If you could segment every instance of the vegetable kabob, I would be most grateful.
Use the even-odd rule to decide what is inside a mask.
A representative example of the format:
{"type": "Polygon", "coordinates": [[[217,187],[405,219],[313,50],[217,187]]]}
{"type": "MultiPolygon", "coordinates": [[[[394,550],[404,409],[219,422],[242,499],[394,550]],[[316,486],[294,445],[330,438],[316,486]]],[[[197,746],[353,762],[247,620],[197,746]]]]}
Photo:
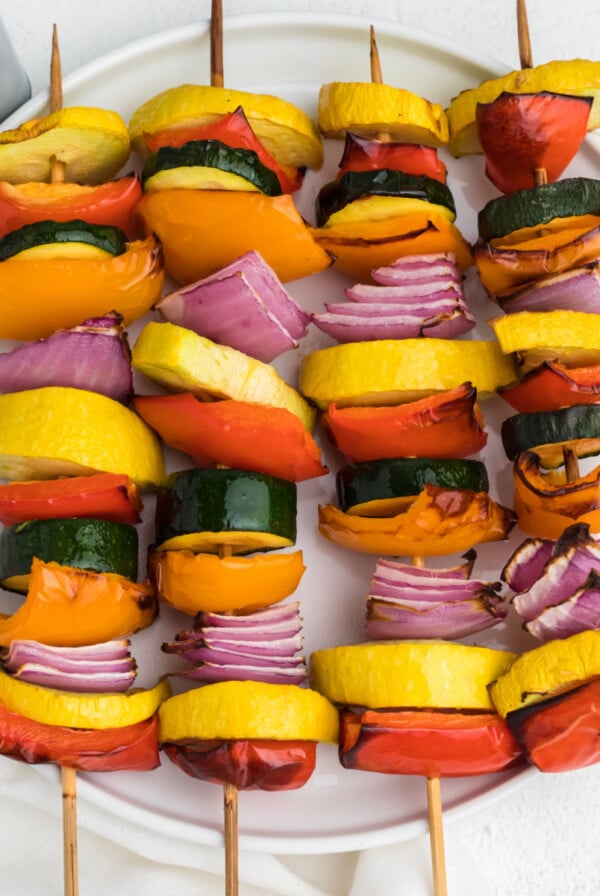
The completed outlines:
{"type": "MultiPolygon", "coordinates": [[[[130,651],[130,636],[153,623],[158,609],[154,589],[146,582],[138,582],[138,538],[135,526],[140,520],[141,489],[155,487],[165,473],[159,441],[127,406],[133,386],[129,352],[119,313],[106,313],[106,303],[119,298],[106,288],[131,282],[115,275],[103,280],[102,317],[85,321],[85,326],[54,332],[76,310],[67,303],[51,309],[47,318],[29,303],[19,308],[17,328],[4,335],[26,337],[49,336],[36,343],[24,344],[2,355],[2,478],[9,483],[0,487],[4,528],[0,534],[2,588],[26,595],[20,607],[0,621],[2,650],[0,752],[29,763],[51,762],[61,767],[65,850],[65,893],[77,893],[75,771],[151,770],[159,764],[156,708],[171,691],[165,680],[148,689],[132,689],[138,670],[130,651]]],[[[89,235],[123,243],[125,234],[108,222],[90,229],[84,221],[35,221],[4,236],[3,273],[13,260],[10,249],[33,245],[16,259],[25,273],[29,264],[47,276],[57,272],[60,289],[67,284],[63,274],[90,252],[89,235]],[[67,232],[66,248],[54,245],[61,227],[67,232]],[[62,258],[58,267],[44,263],[62,258]]],[[[46,217],[59,210],[61,193],[48,184],[46,217]]],[[[149,292],[162,284],[161,267],[156,267],[149,292]]],[[[68,196],[88,197],[90,190],[64,190],[68,196]]],[[[127,132],[121,129],[116,142],[128,146],[127,132]]],[[[80,315],[89,297],[83,288],[80,315]]],[[[120,208],[106,202],[103,214],[120,208]]],[[[52,171],[64,173],[55,161],[52,171]]]]}
{"type": "Polygon", "coordinates": [[[180,769],[198,779],[224,785],[226,893],[237,894],[237,793],[239,789],[293,789],[305,784],[315,767],[317,741],[333,741],[337,735],[337,712],[319,694],[301,686],[306,680],[305,661],[297,655],[302,643],[299,603],[277,606],[295,591],[305,570],[301,551],[287,551],[296,541],[296,481],[326,473],[298,413],[312,421],[312,413],[303,399],[266,364],[229,347],[218,345],[190,330],[169,323],[152,325],[155,334],[143,331],[135,345],[132,358],[138,370],[170,388],[183,387],[194,391],[166,396],[140,395],[135,400],[136,409],[172,445],[191,454],[198,467],[173,473],[159,492],[156,510],[156,543],[150,554],[150,572],[163,602],[195,618],[193,628],[184,630],[162,649],[191,663],[191,668],[172,673],[185,681],[202,685],[174,696],[162,705],[159,736],[163,750],[180,769]],[[151,353],[153,337],[164,333],[171,345],[190,343],[199,349],[189,370],[182,361],[168,373],[169,352],[151,353]],[[253,373],[244,379],[262,403],[225,399],[203,404],[193,392],[215,396],[235,390],[241,363],[253,373]],[[190,407],[185,428],[172,424],[173,408],[190,407]],[[211,380],[211,357],[219,359],[218,381],[211,380]]]}
{"type": "MultiPolygon", "coordinates": [[[[324,411],[324,428],[349,462],[336,475],[338,504],[319,508],[319,532],[338,545],[366,553],[413,558],[414,570],[393,560],[379,559],[382,599],[368,601],[374,615],[366,625],[373,638],[409,637],[405,644],[392,641],[326,649],[312,654],[311,682],[341,707],[339,758],[346,767],[400,774],[422,774],[427,781],[435,893],[445,893],[439,777],[501,771],[521,761],[520,749],[491,704],[486,690],[492,665],[506,669],[515,656],[506,652],[449,644],[441,638],[459,637],[502,620],[495,593],[483,583],[465,583],[471,564],[440,571],[422,569],[424,557],[445,555],[468,549],[480,542],[506,538],[516,521],[513,512],[490,499],[483,463],[463,459],[485,446],[486,437],[476,400],[478,389],[485,395],[495,377],[513,377],[493,342],[432,338],[423,322],[407,338],[368,341],[357,325],[347,344],[323,349],[306,357],[301,368],[300,390],[324,411]],[[479,693],[472,704],[459,681],[469,667],[479,693]],[[448,670],[457,676],[454,693],[434,695],[434,680],[449,684],[448,670]]],[[[370,272],[377,286],[365,287],[363,294],[376,303],[378,290],[394,292],[386,283],[394,283],[409,312],[411,298],[436,289],[436,269],[455,290],[462,280],[449,253],[412,254],[408,238],[404,256],[370,272]]]]}
{"type": "MultiPolygon", "coordinates": [[[[143,315],[161,295],[164,277],[161,253],[155,237],[137,238],[130,215],[139,198],[139,181],[133,176],[102,186],[105,179],[115,174],[126,162],[131,151],[127,126],[116,113],[84,107],[62,108],[62,93],[56,96],[60,81],[55,74],[51,114],[0,135],[0,179],[4,185],[4,209],[0,225],[0,305],[2,312],[1,338],[23,340],[45,338],[58,329],[75,326],[87,319],[115,310],[127,324],[143,315]],[[113,296],[114,310],[106,306],[108,296],[113,296]],[[22,195],[35,197],[31,201],[22,199],[22,195]]],[[[53,72],[59,67],[56,41],[53,56],[53,72]]]]}
{"type": "MultiPolygon", "coordinates": [[[[593,246],[598,223],[599,182],[590,178],[557,179],[560,172],[539,168],[546,156],[538,151],[545,143],[543,128],[536,146],[527,141],[538,122],[534,100],[543,101],[543,109],[563,108],[563,120],[552,124],[554,137],[566,131],[574,153],[584,135],[571,133],[568,108],[580,106],[585,97],[515,94],[508,109],[504,102],[485,107],[485,129],[479,128],[482,138],[492,124],[500,130],[510,124],[529,185],[519,189],[505,188],[505,195],[487,203],[477,218],[480,236],[474,252],[480,275],[489,293],[507,313],[491,321],[502,349],[516,358],[517,381],[497,390],[519,413],[504,420],[501,432],[505,454],[514,464],[515,507],[521,528],[530,538],[516,550],[501,574],[516,593],[512,603],[523,620],[525,630],[543,640],[567,636],[598,624],[594,616],[595,536],[598,530],[596,499],[599,467],[580,473],[579,460],[597,455],[600,419],[594,382],[598,377],[598,315],[595,310],[594,287],[597,250],[581,258],[593,246]],[[499,294],[492,285],[507,276],[514,284],[499,294]]],[[[594,95],[591,84],[588,108],[594,95]]],[[[487,140],[482,144],[487,159],[487,140]]]]}
{"type": "Polygon", "coordinates": [[[257,250],[283,281],[295,280],[330,267],[332,257],[317,244],[294,204],[293,192],[301,186],[305,169],[319,169],[324,153],[320,136],[311,118],[294,104],[276,97],[225,88],[223,84],[221,4],[215,2],[211,19],[211,85],[187,84],[171,88],[148,100],[133,113],[129,125],[133,150],[145,161],[142,173],[144,196],[136,208],[148,233],[157,233],[163,246],[167,271],[180,284],[189,284],[212,273],[251,250],[257,250]]]}

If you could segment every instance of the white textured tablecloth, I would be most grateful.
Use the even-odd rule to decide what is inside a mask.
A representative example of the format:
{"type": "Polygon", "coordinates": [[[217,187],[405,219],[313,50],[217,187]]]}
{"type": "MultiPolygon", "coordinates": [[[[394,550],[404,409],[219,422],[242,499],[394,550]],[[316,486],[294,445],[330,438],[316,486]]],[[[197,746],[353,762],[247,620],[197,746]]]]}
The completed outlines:
{"type": "MultiPolygon", "coordinates": [[[[455,824],[446,824],[446,853],[450,896],[594,896],[600,892],[600,852],[596,845],[600,807],[600,767],[572,773],[534,776],[522,789],[455,824]]],[[[47,88],[51,23],[58,23],[64,75],[118,47],[145,36],[210,17],[210,3],[172,0],[162,4],[132,0],[2,0],[0,13],[36,92],[47,88]]],[[[78,802],[80,885],[83,896],[140,894],[170,896],[223,894],[223,852],[169,839],[120,821],[80,798],[78,802]]],[[[278,857],[243,853],[240,858],[241,896],[350,896],[419,896],[432,893],[428,838],[346,855],[278,857]]],[[[59,784],[16,762],[0,758],[0,893],[24,896],[52,896],[63,892],[61,806],[59,784]]],[[[518,67],[513,0],[335,0],[328,2],[245,2],[224,2],[225,15],[294,10],[371,16],[425,31],[505,62],[508,69],[518,67]]],[[[597,59],[600,10],[596,0],[579,0],[559,5],[541,0],[528,0],[534,60],[581,57],[597,59]]]]}

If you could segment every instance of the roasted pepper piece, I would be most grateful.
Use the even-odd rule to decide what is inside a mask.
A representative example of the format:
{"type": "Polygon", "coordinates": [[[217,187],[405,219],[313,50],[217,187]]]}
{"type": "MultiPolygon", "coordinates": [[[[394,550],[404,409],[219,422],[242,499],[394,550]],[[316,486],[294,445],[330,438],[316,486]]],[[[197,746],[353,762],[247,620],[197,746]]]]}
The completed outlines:
{"type": "Polygon", "coordinates": [[[600,761],[600,742],[598,736],[600,724],[600,678],[595,678],[575,689],[569,690],[525,708],[508,713],[506,720],[517,740],[521,745],[528,760],[543,772],[557,772],[574,770],[592,765],[600,761]]]}
{"type": "Polygon", "coordinates": [[[161,251],[155,237],[150,237],[129,243],[124,254],[97,258],[64,258],[20,259],[16,256],[0,262],[0,339],[31,340],[45,338],[57,330],[77,326],[85,319],[103,316],[110,308],[121,315],[125,326],[144,315],[160,297],[164,281],[161,251]]]}
{"type": "Polygon", "coordinates": [[[339,408],[333,402],[321,419],[322,426],[333,444],[351,461],[357,462],[397,457],[459,458],[478,452],[486,445],[487,435],[483,428],[483,420],[476,401],[477,391],[470,383],[465,383],[454,389],[438,393],[416,401],[390,407],[357,407],[339,408]]]}
{"type": "Polygon", "coordinates": [[[110,225],[120,228],[131,238],[136,235],[139,225],[134,224],[133,211],[142,195],[141,179],[132,174],[94,187],[64,182],[51,183],[35,182],[15,185],[0,181],[0,237],[25,225],[44,220],[65,221],[80,219],[92,224],[110,225]]]}
{"type": "Polygon", "coordinates": [[[489,103],[478,103],[476,107],[477,134],[485,156],[486,175],[497,188],[505,194],[535,186],[535,169],[545,169],[547,182],[556,181],[576,154],[586,135],[593,98],[554,93],[546,90],[532,93],[512,93],[505,90],[489,103]]]}
{"type": "Polygon", "coordinates": [[[315,242],[335,258],[335,266],[361,282],[370,282],[372,270],[389,264],[401,257],[416,254],[433,254],[441,252],[453,253],[461,269],[467,268],[474,262],[468,244],[456,226],[442,213],[413,213],[365,223],[364,221],[323,227],[312,231],[315,242]]]}
{"type": "Polygon", "coordinates": [[[182,612],[194,615],[201,611],[221,613],[238,610],[253,611],[279,602],[294,592],[298,586],[305,569],[302,552],[258,554],[248,557],[220,557],[214,554],[170,550],[150,553],[149,560],[151,575],[155,582],[159,598],[182,612]]]}
{"type": "Polygon", "coordinates": [[[153,589],[149,584],[134,583],[116,574],[91,572],[50,562],[46,563],[34,558],[32,565],[28,592],[25,601],[13,615],[0,617],[0,646],[7,646],[15,639],[35,640],[52,646],[82,646],[125,637],[151,625],[157,613],[157,600],[153,589]]]}
{"type": "Polygon", "coordinates": [[[549,274],[554,274],[595,261],[600,254],[600,219],[595,216],[583,216],[579,218],[560,219],[560,225],[555,229],[545,225],[537,236],[531,234],[532,228],[488,242],[478,240],[473,249],[473,257],[485,289],[492,296],[514,288],[549,274]]]}
{"type": "Polygon", "coordinates": [[[333,505],[319,506],[319,529],[322,535],[340,546],[363,553],[396,556],[438,556],[465,550],[478,543],[505,539],[517,521],[513,511],[493,501],[487,493],[444,489],[427,484],[406,511],[395,516],[382,518],[364,517],[344,513],[333,505]]]}
{"type": "Polygon", "coordinates": [[[134,401],[135,410],[161,437],[168,445],[190,455],[197,466],[215,466],[220,465],[265,473],[296,482],[326,474],[328,469],[321,463],[319,447],[297,416],[284,408],[269,407],[257,403],[232,400],[202,402],[190,392],[164,396],[137,396],[134,401]]]}
{"type": "Polygon", "coordinates": [[[419,144],[400,142],[393,142],[381,139],[371,139],[347,131],[343,153],[339,166],[340,172],[349,171],[373,171],[387,168],[402,171],[409,174],[428,176],[446,184],[447,170],[444,162],[440,159],[436,148],[419,144]]]}
{"type": "Polygon", "coordinates": [[[540,411],[553,411],[575,405],[600,403],[600,365],[586,367],[568,368],[556,362],[544,361],[541,365],[527,373],[518,383],[497,388],[498,394],[521,414],[540,411]]]}
{"type": "Polygon", "coordinates": [[[181,741],[162,743],[162,749],[176,766],[192,777],[213,783],[234,785],[239,790],[258,789],[268,791],[290,790],[302,787],[314,771],[316,760],[316,742],[296,740],[282,741],[260,739],[220,740],[189,739],[181,741]]]}
{"type": "Polygon", "coordinates": [[[100,473],[95,475],[70,477],[51,480],[34,480],[0,485],[0,521],[5,525],[36,519],[51,519],[73,517],[104,519],[125,523],[136,524],[141,520],[142,501],[139,490],[129,476],[109,473],[100,473]]]}
{"type": "Polygon", "coordinates": [[[179,126],[174,125],[161,131],[150,134],[144,134],[144,140],[151,154],[164,146],[181,146],[186,142],[200,140],[218,140],[233,148],[247,149],[256,152],[262,164],[274,171],[280,183],[283,192],[293,192],[301,186],[303,178],[298,168],[290,165],[281,166],[256,136],[241,106],[232,112],[210,122],[196,125],[179,126]]]}
{"type": "Polygon", "coordinates": [[[0,703],[0,753],[30,764],[51,763],[87,772],[132,770],[139,771],[148,771],[158,767],[160,763],[158,748],[158,719],[156,715],[126,727],[99,729],[77,729],[37,722],[8,709],[0,703]]]}
{"type": "Polygon", "coordinates": [[[458,710],[445,710],[406,709],[402,710],[368,710],[361,712],[342,710],[340,716],[340,739],[339,752],[341,764],[346,768],[383,773],[445,777],[471,776],[501,771],[523,762],[522,752],[505,720],[493,712],[462,712],[458,710]]]}
{"type": "Polygon", "coordinates": [[[162,190],[144,195],[137,208],[147,231],[158,235],[164,251],[166,269],[178,283],[187,284],[203,278],[230,263],[252,249],[258,251],[283,282],[301,278],[328,268],[332,262],[330,255],[314,240],[310,229],[299,215],[290,194],[272,197],[263,194],[237,191],[185,190],[162,190]]]}
{"type": "MultiPolygon", "coordinates": [[[[514,463],[514,479],[515,491],[514,508],[518,518],[520,528],[529,535],[552,539],[559,538],[567,527],[575,523],[588,523],[592,532],[600,532],[600,466],[572,481],[568,481],[564,468],[544,473],[544,446],[535,451],[523,451],[514,463]]],[[[578,454],[576,445],[573,450],[578,454]]],[[[555,446],[548,446],[553,451],[555,446]]]]}

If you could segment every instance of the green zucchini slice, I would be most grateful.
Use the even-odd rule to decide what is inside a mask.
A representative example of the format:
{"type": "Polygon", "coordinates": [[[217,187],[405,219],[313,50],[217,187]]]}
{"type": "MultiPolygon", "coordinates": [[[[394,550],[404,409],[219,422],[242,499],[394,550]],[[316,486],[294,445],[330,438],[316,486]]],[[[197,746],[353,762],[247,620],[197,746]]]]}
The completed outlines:
{"type": "Polygon", "coordinates": [[[324,226],[330,217],[356,200],[373,196],[384,196],[414,200],[442,207],[448,212],[452,220],[457,215],[453,196],[448,186],[437,180],[423,175],[412,175],[391,169],[379,169],[374,171],[354,172],[346,172],[336,179],[324,185],[319,192],[316,202],[316,214],[317,226],[324,226]]]}
{"type": "Polygon", "coordinates": [[[221,469],[197,468],[171,474],[158,492],[156,507],[156,550],[187,550],[217,553],[224,548],[235,554],[287,547],[296,543],[297,492],[295,483],[265,474],[225,468],[221,469]]]}
{"type": "Polygon", "coordinates": [[[520,190],[490,200],[478,213],[478,231],[480,239],[488,241],[528,227],[541,226],[556,218],[567,218],[589,214],[600,215],[600,179],[579,177],[575,178],[565,178],[558,181],[520,190]]]}
{"type": "Polygon", "coordinates": [[[426,483],[449,489],[466,489],[477,492],[489,490],[489,481],[484,463],[469,459],[397,458],[345,465],[336,473],[336,486],[338,505],[344,512],[365,516],[391,516],[403,510],[421,491],[426,483]]]}
{"type": "Polygon", "coordinates": [[[503,446],[508,459],[514,461],[522,451],[531,450],[548,445],[556,445],[556,452],[544,451],[544,464],[551,468],[560,467],[563,462],[563,448],[574,442],[580,442],[577,453],[580,458],[600,454],[600,405],[591,405],[576,405],[553,411],[523,413],[514,415],[505,419],[501,427],[501,437],[503,446]]]}
{"type": "Polygon", "coordinates": [[[81,244],[116,256],[125,253],[127,246],[127,237],[121,229],[113,226],[89,224],[85,221],[76,219],[64,222],[57,222],[49,220],[31,223],[9,233],[0,240],[0,262],[25,251],[35,249],[41,246],[56,245],[58,250],[63,244],[81,244]]]}
{"type": "Polygon", "coordinates": [[[78,518],[33,520],[7,527],[0,534],[0,582],[5,590],[27,592],[30,569],[34,556],[45,562],[53,561],[63,565],[100,572],[115,573],[136,582],[138,570],[138,534],[134,526],[105,520],[78,518]]]}
{"type": "Polygon", "coordinates": [[[232,148],[218,140],[188,141],[180,147],[164,146],[150,157],[144,166],[141,176],[144,189],[185,188],[208,189],[242,189],[244,181],[260,192],[270,196],[282,195],[282,187],[274,171],[263,164],[255,151],[239,148],[232,148]]]}

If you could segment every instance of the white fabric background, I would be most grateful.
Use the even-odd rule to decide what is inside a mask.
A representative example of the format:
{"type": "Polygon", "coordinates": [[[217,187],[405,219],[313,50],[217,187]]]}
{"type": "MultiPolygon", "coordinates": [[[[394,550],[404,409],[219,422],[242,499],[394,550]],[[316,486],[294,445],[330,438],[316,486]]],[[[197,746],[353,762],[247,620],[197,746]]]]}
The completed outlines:
{"type": "MultiPolygon", "coordinates": [[[[595,896],[600,892],[600,854],[596,845],[600,799],[600,768],[559,775],[535,775],[523,789],[458,823],[445,825],[450,896],[595,896]]],[[[0,13],[31,81],[34,93],[47,87],[51,23],[58,23],[64,75],[118,47],[149,34],[208,18],[211,3],[173,0],[160,4],[137,0],[2,0],[0,13]]],[[[223,894],[222,851],[182,843],[138,829],[106,814],[79,798],[79,853],[81,892],[87,896],[140,894],[178,896],[223,894]]],[[[413,842],[365,851],[362,855],[272,857],[242,854],[240,864],[241,896],[365,896],[424,896],[432,891],[427,837],[413,842]]],[[[0,760],[0,889],[3,894],[54,896],[63,892],[61,808],[59,782],[47,780],[33,770],[9,760],[0,760]]],[[[519,67],[513,0],[335,0],[324,2],[233,0],[224,4],[226,15],[293,10],[359,15],[389,20],[436,35],[506,63],[507,68],[519,67]]],[[[598,58],[597,40],[600,12],[596,0],[578,0],[560,5],[540,0],[528,0],[534,61],[573,57],[598,58]]]]}

